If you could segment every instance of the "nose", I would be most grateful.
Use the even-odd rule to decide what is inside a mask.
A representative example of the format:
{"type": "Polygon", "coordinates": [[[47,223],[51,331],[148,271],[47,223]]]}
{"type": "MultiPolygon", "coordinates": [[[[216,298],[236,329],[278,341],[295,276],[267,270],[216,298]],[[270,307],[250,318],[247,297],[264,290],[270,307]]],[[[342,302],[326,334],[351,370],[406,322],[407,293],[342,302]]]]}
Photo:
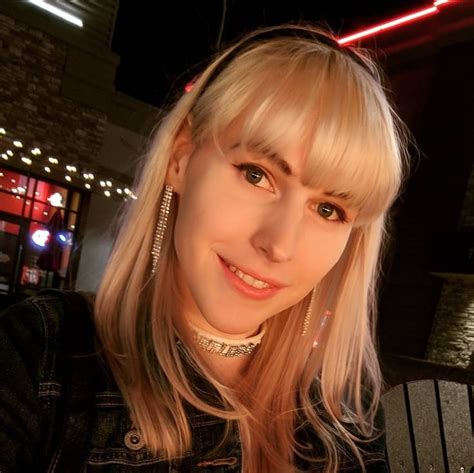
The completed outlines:
{"type": "Polygon", "coordinates": [[[259,252],[264,254],[266,258],[273,262],[287,262],[294,258],[303,225],[303,214],[301,205],[296,206],[289,203],[283,205],[280,203],[267,209],[251,239],[252,246],[259,252]]]}

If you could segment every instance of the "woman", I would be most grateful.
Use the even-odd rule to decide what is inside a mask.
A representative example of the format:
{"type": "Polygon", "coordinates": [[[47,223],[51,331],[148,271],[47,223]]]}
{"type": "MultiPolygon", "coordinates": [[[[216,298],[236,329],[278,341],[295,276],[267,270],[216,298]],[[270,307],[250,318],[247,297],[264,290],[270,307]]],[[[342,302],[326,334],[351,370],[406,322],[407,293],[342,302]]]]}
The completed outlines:
{"type": "Polygon", "coordinates": [[[26,465],[48,464],[51,471],[173,471],[243,471],[247,473],[311,471],[385,471],[383,417],[379,403],[382,383],[374,342],[377,287],[387,227],[387,212],[400,191],[404,170],[405,147],[398,118],[389,105],[375,64],[361,51],[341,47],[327,32],[308,26],[286,25],[255,31],[225,51],[202,72],[189,91],[180,98],[157,129],[136,190],[139,198],[130,204],[95,301],[93,328],[89,323],[77,294],[47,293],[10,309],[2,317],[3,356],[17,367],[8,374],[1,439],[15,451],[0,458],[8,472],[26,465]],[[15,338],[19,332],[29,347],[28,354],[15,338]],[[77,333],[95,332],[98,337],[76,338],[77,333]],[[29,423],[19,421],[19,411],[28,414],[29,423]],[[46,461],[40,446],[47,446],[46,461]]]}

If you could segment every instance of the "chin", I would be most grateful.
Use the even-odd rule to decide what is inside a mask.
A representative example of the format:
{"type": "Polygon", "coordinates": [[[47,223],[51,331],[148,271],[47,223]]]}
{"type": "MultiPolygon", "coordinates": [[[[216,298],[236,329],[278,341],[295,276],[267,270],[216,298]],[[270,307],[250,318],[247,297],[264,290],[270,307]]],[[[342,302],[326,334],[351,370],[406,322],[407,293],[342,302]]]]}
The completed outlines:
{"type": "Polygon", "coordinates": [[[230,319],[224,320],[220,319],[220,317],[212,318],[214,317],[205,316],[204,318],[211,327],[224,336],[226,335],[239,337],[243,334],[249,334],[257,331],[262,322],[260,321],[252,323],[243,323],[242,318],[239,320],[234,320],[230,319]]]}

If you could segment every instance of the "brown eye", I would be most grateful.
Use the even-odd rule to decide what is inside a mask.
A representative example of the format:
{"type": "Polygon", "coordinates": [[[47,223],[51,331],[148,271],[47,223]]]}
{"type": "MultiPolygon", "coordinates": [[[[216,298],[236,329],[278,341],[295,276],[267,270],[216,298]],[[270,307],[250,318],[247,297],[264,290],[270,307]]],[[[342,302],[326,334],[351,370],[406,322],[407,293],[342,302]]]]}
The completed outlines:
{"type": "Polygon", "coordinates": [[[256,168],[248,168],[246,171],[246,177],[249,182],[255,185],[259,183],[262,179],[264,177],[264,173],[260,170],[256,168]]]}
{"type": "Polygon", "coordinates": [[[252,164],[246,163],[242,163],[234,166],[238,169],[243,173],[245,178],[248,182],[254,186],[264,188],[268,190],[273,190],[266,173],[259,167],[252,164]],[[266,181],[268,185],[262,185],[266,181]]]}
{"type": "Polygon", "coordinates": [[[346,222],[345,214],[342,210],[330,203],[323,203],[321,204],[317,204],[317,212],[325,219],[329,221],[338,221],[343,223],[346,222]],[[330,218],[335,214],[336,218],[330,218]]]}

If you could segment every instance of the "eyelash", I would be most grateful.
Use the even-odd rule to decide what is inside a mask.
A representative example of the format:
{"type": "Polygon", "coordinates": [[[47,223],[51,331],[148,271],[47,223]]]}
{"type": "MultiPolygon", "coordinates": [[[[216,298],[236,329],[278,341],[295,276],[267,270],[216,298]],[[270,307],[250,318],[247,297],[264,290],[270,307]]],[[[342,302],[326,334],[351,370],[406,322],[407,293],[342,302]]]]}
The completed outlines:
{"type": "MultiPolygon", "coordinates": [[[[240,172],[252,170],[255,170],[262,174],[269,183],[270,181],[266,172],[258,166],[250,163],[243,163],[234,165],[240,172]]],[[[342,208],[330,202],[324,202],[324,204],[328,204],[335,209],[338,216],[338,220],[334,220],[324,219],[330,222],[346,223],[347,221],[346,215],[342,208]]],[[[256,187],[260,187],[259,186],[248,181],[246,181],[256,187]]]]}

